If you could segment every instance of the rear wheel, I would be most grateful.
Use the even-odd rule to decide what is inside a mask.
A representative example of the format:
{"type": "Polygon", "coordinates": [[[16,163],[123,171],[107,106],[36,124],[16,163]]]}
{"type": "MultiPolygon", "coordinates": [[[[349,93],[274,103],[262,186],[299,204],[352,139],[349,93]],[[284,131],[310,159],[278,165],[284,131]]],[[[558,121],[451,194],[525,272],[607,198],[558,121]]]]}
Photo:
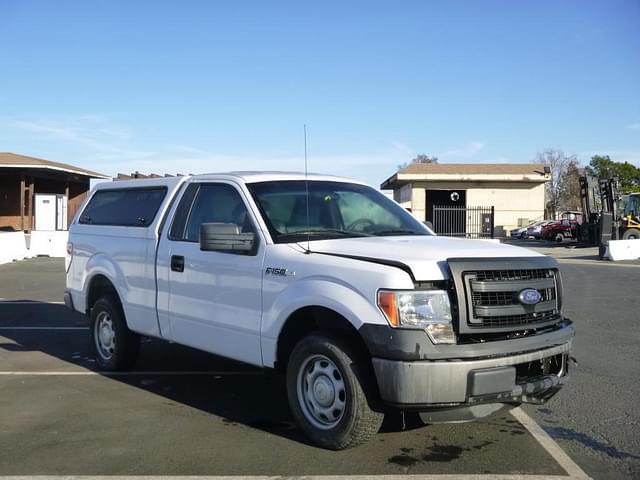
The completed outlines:
{"type": "Polygon", "coordinates": [[[372,409],[367,394],[372,395],[375,388],[372,384],[370,367],[364,355],[340,340],[321,335],[312,335],[302,339],[295,347],[289,359],[287,370],[287,388],[289,404],[293,415],[299,426],[314,443],[324,448],[335,450],[350,448],[367,441],[377,433],[385,415],[372,409]]]}
{"type": "Polygon", "coordinates": [[[140,341],[139,335],[128,329],[120,304],[113,296],[105,296],[96,301],[91,311],[91,336],[97,362],[100,368],[104,370],[119,371],[130,369],[135,363],[138,357],[140,341]]]}
{"type": "Polygon", "coordinates": [[[562,232],[555,232],[552,236],[553,240],[558,243],[563,242],[564,238],[564,236],[562,232]]]}
{"type": "Polygon", "coordinates": [[[628,229],[623,233],[622,238],[623,240],[640,239],[640,229],[633,228],[629,228],[631,229],[628,229]]]}

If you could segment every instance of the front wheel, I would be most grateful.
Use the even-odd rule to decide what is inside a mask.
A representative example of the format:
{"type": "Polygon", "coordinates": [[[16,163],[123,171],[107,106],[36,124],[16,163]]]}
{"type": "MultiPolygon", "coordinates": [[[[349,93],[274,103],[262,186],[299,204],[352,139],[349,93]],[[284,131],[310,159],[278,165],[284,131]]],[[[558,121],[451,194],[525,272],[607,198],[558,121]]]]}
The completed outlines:
{"type": "Polygon", "coordinates": [[[320,335],[312,335],[302,339],[293,350],[287,366],[287,389],[289,404],[295,420],[307,436],[318,446],[334,450],[350,448],[367,441],[377,433],[385,415],[372,409],[367,394],[374,395],[374,389],[370,367],[364,355],[359,355],[357,350],[336,339],[320,335]]]}
{"type": "Polygon", "coordinates": [[[623,233],[622,238],[623,240],[640,239],[640,229],[633,228],[629,228],[623,233]]]}

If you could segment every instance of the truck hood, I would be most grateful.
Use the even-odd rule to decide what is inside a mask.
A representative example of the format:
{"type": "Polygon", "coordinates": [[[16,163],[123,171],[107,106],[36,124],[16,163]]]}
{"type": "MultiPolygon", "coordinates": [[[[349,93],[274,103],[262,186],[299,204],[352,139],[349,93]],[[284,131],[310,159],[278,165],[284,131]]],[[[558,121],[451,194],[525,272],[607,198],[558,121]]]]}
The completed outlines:
{"type": "Polygon", "coordinates": [[[387,237],[363,237],[312,241],[309,246],[312,252],[349,257],[383,263],[394,264],[403,264],[410,268],[415,279],[419,281],[430,281],[447,279],[449,275],[446,266],[446,259],[451,258],[472,258],[535,257],[543,255],[531,250],[486,240],[473,240],[434,236],[389,236],[387,237]]]}

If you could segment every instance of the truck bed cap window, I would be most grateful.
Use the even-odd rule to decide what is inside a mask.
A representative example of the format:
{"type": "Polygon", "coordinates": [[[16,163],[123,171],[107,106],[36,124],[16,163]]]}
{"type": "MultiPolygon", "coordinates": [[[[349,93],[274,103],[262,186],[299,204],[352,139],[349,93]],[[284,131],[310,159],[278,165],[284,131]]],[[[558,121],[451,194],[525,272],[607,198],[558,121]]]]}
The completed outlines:
{"type": "Polygon", "coordinates": [[[141,227],[147,227],[152,223],[166,194],[166,187],[147,187],[145,188],[110,189],[98,190],[93,196],[79,218],[79,224],[141,227]]]}

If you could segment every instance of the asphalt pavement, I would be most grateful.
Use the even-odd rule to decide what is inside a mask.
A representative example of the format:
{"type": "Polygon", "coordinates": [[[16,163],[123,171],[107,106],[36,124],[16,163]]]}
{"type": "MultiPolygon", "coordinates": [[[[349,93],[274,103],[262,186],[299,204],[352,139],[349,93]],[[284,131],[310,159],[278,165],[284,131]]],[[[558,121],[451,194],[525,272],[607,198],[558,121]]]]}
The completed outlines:
{"type": "Polygon", "coordinates": [[[332,453],[310,445],[292,422],[281,377],[244,365],[166,342],[145,339],[135,372],[125,375],[105,375],[95,371],[95,361],[89,347],[86,317],[69,311],[60,303],[64,286],[63,261],[41,258],[0,266],[0,355],[0,475],[262,475],[285,476],[318,475],[441,475],[498,475],[579,477],[581,469],[594,478],[640,478],[640,442],[637,407],[640,392],[639,301],[640,262],[621,265],[573,256],[560,259],[564,278],[566,314],[577,323],[578,332],[573,353],[579,364],[572,369],[571,383],[545,406],[533,406],[469,424],[415,426],[410,419],[391,418],[372,442],[352,450],[332,453]],[[553,440],[536,431],[534,419],[553,440]],[[564,450],[571,457],[563,461],[564,450]]]}

